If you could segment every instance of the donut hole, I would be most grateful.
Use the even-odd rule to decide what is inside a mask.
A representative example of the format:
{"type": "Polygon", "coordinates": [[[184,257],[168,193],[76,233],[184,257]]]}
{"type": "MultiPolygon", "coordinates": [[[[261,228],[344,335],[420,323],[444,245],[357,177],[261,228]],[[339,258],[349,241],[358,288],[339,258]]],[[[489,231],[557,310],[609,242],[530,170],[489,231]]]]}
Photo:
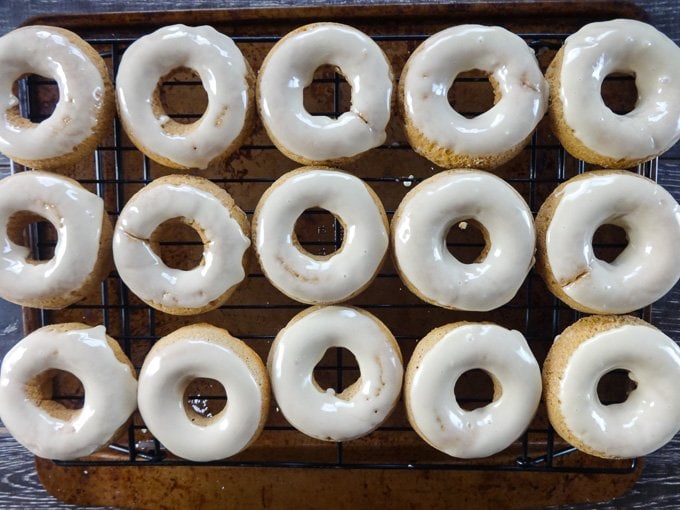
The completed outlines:
{"type": "Polygon", "coordinates": [[[608,263],[611,263],[624,251],[628,244],[628,238],[625,230],[619,226],[611,224],[604,224],[597,229],[593,237],[592,243],[594,256],[599,259],[608,263]]]}
{"type": "Polygon", "coordinates": [[[456,259],[465,264],[470,264],[484,260],[488,251],[488,245],[486,240],[488,236],[486,229],[478,222],[472,219],[455,222],[450,228],[446,237],[446,243],[448,250],[456,259]]]}
{"type": "Polygon", "coordinates": [[[29,128],[32,124],[41,122],[52,115],[60,98],[59,88],[56,82],[52,79],[36,74],[25,74],[13,83],[12,92],[14,98],[25,97],[29,100],[21,108],[17,98],[15,105],[8,109],[8,116],[16,125],[29,128]]]}
{"type": "Polygon", "coordinates": [[[152,101],[153,111],[157,118],[169,117],[166,121],[161,123],[167,133],[183,133],[189,130],[191,124],[199,120],[206,110],[208,105],[208,96],[201,79],[197,72],[189,68],[180,67],[173,70],[159,80],[159,84],[154,93],[152,101]]]}
{"type": "Polygon", "coordinates": [[[340,347],[330,347],[324,354],[322,358],[315,367],[313,373],[314,381],[321,391],[332,393],[336,395],[340,398],[351,397],[352,388],[357,382],[359,378],[359,370],[357,361],[352,352],[347,349],[340,347]]]}
{"type": "Polygon", "coordinates": [[[23,246],[31,250],[26,260],[28,263],[35,264],[45,263],[53,258],[58,236],[57,230],[51,222],[45,218],[32,212],[25,211],[21,211],[13,214],[9,219],[7,226],[7,233],[10,240],[17,245],[23,246]]]}
{"type": "Polygon", "coordinates": [[[305,110],[310,114],[316,116],[326,116],[335,119],[351,109],[351,87],[337,67],[330,65],[322,65],[315,70],[312,82],[303,90],[303,105],[305,110]]]}
{"type": "Polygon", "coordinates": [[[481,369],[473,369],[465,372],[456,380],[454,387],[454,395],[457,403],[463,410],[470,411],[484,407],[491,403],[496,399],[494,382],[489,373],[481,369]]]}
{"type": "Polygon", "coordinates": [[[227,402],[227,396],[225,388],[219,381],[209,378],[202,378],[198,377],[190,381],[184,392],[184,396],[185,410],[188,417],[193,423],[200,425],[206,425],[216,416],[226,408],[227,402]]]}
{"type": "Polygon", "coordinates": [[[199,229],[191,225],[184,218],[174,218],[161,223],[151,235],[151,248],[162,260],[166,266],[174,269],[187,270],[192,270],[203,263],[204,240],[199,229]]]}
{"type": "Polygon", "coordinates": [[[615,113],[619,115],[624,115],[634,110],[636,106],[638,98],[638,91],[635,82],[635,77],[633,73],[616,72],[606,76],[601,85],[601,94],[604,104],[615,113]]]}
{"type": "Polygon", "coordinates": [[[597,387],[597,392],[598,398],[601,404],[606,406],[625,402],[632,391],[636,389],[637,385],[630,377],[630,371],[623,369],[615,369],[603,375],[598,382],[597,387]]]}
{"type": "Polygon", "coordinates": [[[48,369],[29,380],[26,386],[27,394],[29,400],[55,418],[66,421],[71,419],[84,405],[84,388],[81,381],[70,372],[58,369],[48,369]]]}
{"type": "Polygon", "coordinates": [[[320,259],[328,258],[341,248],[344,241],[344,229],[342,223],[337,217],[327,210],[319,208],[306,209],[297,219],[293,231],[293,240],[299,247],[302,251],[315,258],[320,259]]]}
{"type": "Polygon", "coordinates": [[[497,101],[497,96],[493,80],[487,72],[477,69],[472,69],[458,74],[455,79],[447,94],[449,104],[455,111],[467,118],[474,118],[484,113],[492,108],[497,101]]]}

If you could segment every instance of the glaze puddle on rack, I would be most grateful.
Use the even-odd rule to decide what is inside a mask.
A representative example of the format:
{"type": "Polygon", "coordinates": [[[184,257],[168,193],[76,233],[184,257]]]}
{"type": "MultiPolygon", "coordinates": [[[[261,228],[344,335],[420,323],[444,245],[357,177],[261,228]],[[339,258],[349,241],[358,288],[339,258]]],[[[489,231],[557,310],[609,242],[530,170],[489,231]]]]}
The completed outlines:
{"type": "MultiPolygon", "coordinates": [[[[168,507],[268,506],[305,508],[325,505],[454,508],[470,505],[523,507],[612,498],[625,492],[639,475],[642,462],[604,460],[577,453],[552,433],[542,406],[529,431],[508,450],[488,459],[469,461],[451,459],[429,447],[409,428],[402,404],[384,426],[366,438],[339,445],[313,440],[292,429],[274,406],[264,434],[250,449],[231,459],[202,466],[171,457],[148,433],[138,415],[125,435],[107,450],[81,461],[55,463],[37,458],[38,474],[50,493],[69,503],[147,508],[168,507]]],[[[333,7],[78,15],[32,19],[28,23],[58,25],[75,31],[95,45],[114,73],[123,52],[134,39],[161,26],[180,22],[192,25],[209,24],[233,37],[255,70],[275,41],[291,30],[311,21],[341,21],[372,35],[388,56],[397,76],[411,52],[431,33],[461,23],[500,24],[523,36],[535,50],[544,69],[566,36],[588,22],[618,17],[643,18],[644,14],[630,4],[616,2],[550,3],[490,3],[448,5],[333,7]]],[[[99,293],[63,311],[25,311],[27,332],[49,323],[75,321],[106,325],[110,335],[118,339],[138,369],[153,341],[183,325],[205,321],[224,328],[246,341],[265,359],[275,333],[304,307],[274,290],[251,259],[248,279],[222,308],[196,317],[173,317],[149,308],[126,289],[114,272],[105,280],[99,293]]],[[[533,271],[511,303],[491,313],[468,313],[445,310],[422,303],[404,288],[389,261],[373,284],[350,303],[367,309],[385,322],[397,338],[407,361],[417,341],[434,327],[459,320],[489,320],[524,332],[540,364],[555,335],[580,316],[556,301],[533,271]]],[[[174,172],[148,160],[133,147],[117,123],[91,160],[65,171],[102,197],[114,221],[128,198],[152,179],[174,172]]],[[[439,170],[407,147],[397,113],[389,125],[387,143],[343,168],[365,179],[377,191],[390,215],[411,186],[439,170]]],[[[271,144],[258,121],[253,133],[232,159],[198,173],[225,187],[243,209],[251,213],[263,191],[280,175],[299,166],[281,155],[271,144]]],[[[496,171],[522,194],[534,212],[557,184],[589,167],[565,154],[543,120],[527,149],[496,171]]],[[[298,224],[298,239],[313,253],[327,253],[338,248],[343,233],[332,216],[310,210],[298,224]]],[[[339,75],[324,67],[310,88],[308,108],[336,116],[347,102],[349,88],[339,75]]],[[[163,86],[162,93],[168,109],[178,106],[176,118],[197,119],[205,99],[192,74],[179,74],[163,86]]],[[[56,99],[54,87],[43,80],[28,79],[22,83],[22,109],[33,120],[43,119],[56,99]]],[[[340,387],[357,374],[355,361],[341,352],[329,352],[316,372],[320,383],[340,387]]],[[[474,113],[484,108],[488,83],[473,74],[456,82],[453,99],[459,110],[474,113]]],[[[171,230],[163,247],[166,261],[180,261],[197,245],[192,237],[175,237],[171,230]]],[[[611,107],[626,107],[616,101],[630,94],[631,80],[615,79],[606,84],[611,107]]],[[[472,403],[485,399],[482,381],[471,378],[459,393],[472,403]]],[[[196,388],[192,399],[202,408],[221,398],[209,384],[196,388]]],[[[36,229],[30,234],[37,257],[55,241],[36,229]]],[[[458,239],[451,248],[463,256],[480,248],[478,239],[458,239]]],[[[65,400],[78,398],[77,389],[64,384],[56,390],[65,400]]],[[[650,178],[656,177],[656,161],[637,169],[650,178]]],[[[618,240],[604,237],[602,249],[615,251],[618,240]]],[[[649,321],[650,309],[640,313],[649,321]]]]}

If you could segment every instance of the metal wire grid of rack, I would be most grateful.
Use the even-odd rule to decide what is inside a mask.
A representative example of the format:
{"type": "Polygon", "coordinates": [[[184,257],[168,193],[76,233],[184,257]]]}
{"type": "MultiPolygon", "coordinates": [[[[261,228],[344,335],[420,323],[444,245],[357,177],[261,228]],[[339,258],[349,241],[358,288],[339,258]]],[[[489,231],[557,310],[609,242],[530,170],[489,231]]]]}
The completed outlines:
{"type": "MultiPolygon", "coordinates": [[[[253,456],[239,456],[210,465],[316,468],[429,469],[628,473],[636,470],[636,460],[619,462],[593,460],[573,463],[564,460],[578,455],[571,446],[559,442],[545,417],[538,419],[510,450],[510,455],[474,461],[462,461],[431,453],[424,444],[405,454],[429,452],[423,457],[396,454],[400,446],[419,441],[402,416],[389,421],[375,433],[380,439],[365,444],[359,455],[346,443],[315,445],[311,457],[300,453],[310,446],[306,443],[271,455],[267,445],[253,456]],[[393,443],[389,437],[399,435],[400,439],[393,443]],[[386,457],[379,453],[380,449],[389,452],[386,457]]],[[[37,310],[36,327],[72,319],[103,323],[139,369],[146,350],[175,323],[137,299],[113,272],[102,284],[100,294],[61,311],[37,310]]],[[[93,165],[84,171],[74,170],[77,179],[104,199],[113,221],[131,194],[162,173],[152,161],[141,155],[127,139],[116,118],[110,140],[103,142],[94,155],[93,165]]],[[[543,125],[534,135],[516,165],[499,172],[523,194],[534,213],[554,186],[587,169],[587,165],[568,156],[543,125]]],[[[532,271],[517,297],[500,311],[500,321],[523,331],[533,349],[545,352],[553,338],[566,326],[581,316],[548,294],[539,278],[532,271]]],[[[126,436],[111,445],[109,451],[83,460],[60,463],[66,465],[193,465],[171,455],[148,432],[137,416],[128,428],[126,436]]],[[[373,299],[372,294],[356,303],[386,321],[386,314],[406,315],[406,320],[431,315],[434,325],[461,320],[455,315],[409,297],[389,300],[390,288],[404,296],[397,273],[388,265],[378,274],[376,282],[389,282],[387,293],[378,293],[383,299],[373,299]]],[[[420,158],[415,166],[399,165],[391,172],[387,161],[386,170],[367,174],[359,168],[351,170],[378,190],[390,216],[400,195],[437,170],[420,158]]],[[[207,177],[228,189],[250,216],[259,194],[287,169],[273,171],[271,160],[263,172],[219,169],[207,177]],[[247,188],[248,201],[239,201],[239,187],[247,188]]],[[[286,321],[306,306],[267,295],[257,302],[258,292],[222,305],[216,321],[232,327],[234,318],[251,320],[283,311],[286,321]]],[[[339,222],[331,217],[328,224],[317,225],[321,211],[313,210],[305,213],[318,235],[300,239],[305,249],[322,253],[340,248],[343,234],[339,222]]],[[[54,87],[53,82],[36,77],[19,81],[21,114],[37,122],[49,114],[49,106],[41,102],[39,90],[54,87]]],[[[317,368],[319,374],[325,373],[325,382],[339,390],[357,368],[344,352],[329,352],[317,368]]],[[[316,78],[314,84],[325,88],[331,99],[317,113],[338,117],[347,98],[346,84],[337,72],[316,78]]],[[[114,77],[123,51],[134,39],[89,39],[110,65],[114,77]]],[[[36,260],[47,258],[56,241],[44,225],[33,224],[29,233],[36,260]]],[[[560,47],[565,34],[520,34],[539,55],[545,57],[560,47]]],[[[429,35],[374,35],[377,44],[397,47],[397,53],[404,56],[429,35]]],[[[248,161],[278,152],[268,140],[254,134],[238,153],[248,161]]],[[[251,330],[237,335],[264,354],[278,329],[264,331],[251,330]]],[[[232,36],[247,57],[252,45],[269,49],[280,37],[268,36],[232,36]]],[[[264,432],[274,439],[277,434],[297,434],[274,408],[264,432]]],[[[393,328],[393,332],[406,354],[427,330],[393,328]]],[[[400,153],[399,159],[406,157],[416,158],[405,141],[391,138],[379,150],[384,154],[400,153]]],[[[657,161],[639,166],[639,173],[656,180],[657,161]]],[[[199,81],[188,79],[165,84],[170,87],[200,87],[199,81]]],[[[247,280],[267,282],[260,270],[253,265],[247,280]]],[[[174,118],[194,121],[201,113],[175,112],[174,118]]],[[[82,395],[61,394],[54,397],[65,402],[82,400],[82,395]]],[[[203,404],[220,397],[193,395],[188,398],[203,404]]],[[[449,243],[471,249],[480,248],[479,241],[449,243]]],[[[459,80],[475,85],[485,79],[473,76],[459,80]]],[[[477,402],[485,400],[474,392],[466,401],[477,402]]],[[[170,240],[165,246],[193,244],[170,240]]],[[[650,320],[649,308],[638,315],[650,320]]],[[[12,171],[23,171],[18,164],[12,171]]]]}

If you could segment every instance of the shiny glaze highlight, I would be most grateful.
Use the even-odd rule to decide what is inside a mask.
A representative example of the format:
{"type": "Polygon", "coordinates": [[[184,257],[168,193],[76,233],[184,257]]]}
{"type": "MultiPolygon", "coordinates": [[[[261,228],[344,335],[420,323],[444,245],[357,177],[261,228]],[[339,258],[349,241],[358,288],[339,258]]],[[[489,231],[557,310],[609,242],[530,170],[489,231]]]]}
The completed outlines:
{"type": "Polygon", "coordinates": [[[402,100],[407,121],[436,146],[472,156],[486,156],[503,153],[523,143],[530,135],[547,110],[548,100],[548,85],[541,72],[532,49],[518,36],[502,28],[477,25],[461,25],[446,29],[432,36],[420,45],[409,59],[402,75],[403,96],[402,100]],[[475,69],[488,73],[498,96],[496,104],[487,111],[473,118],[466,117],[451,107],[448,98],[448,93],[459,73],[475,69]]]}
{"type": "Polygon", "coordinates": [[[113,240],[113,253],[116,266],[121,278],[130,289],[145,302],[173,309],[201,309],[220,297],[245,278],[243,257],[251,241],[243,231],[230,210],[215,193],[221,192],[230,200],[228,195],[215,185],[202,179],[206,185],[216,188],[214,194],[189,183],[177,184],[171,181],[178,176],[169,176],[156,180],[133,196],[122,210],[115,228],[113,240]],[[151,247],[150,239],[156,228],[167,220],[182,218],[200,230],[205,241],[202,262],[190,271],[168,267],[151,247]]]}
{"type": "Polygon", "coordinates": [[[99,252],[105,211],[102,199],[86,190],[75,181],[59,175],[41,171],[19,172],[0,181],[0,241],[2,245],[2,254],[0,258],[0,296],[10,301],[21,303],[28,301],[44,300],[65,295],[81,288],[95,268],[99,252]],[[30,248],[12,242],[8,236],[8,225],[13,215],[22,212],[28,212],[39,216],[50,222],[57,232],[57,242],[51,260],[37,262],[32,259],[30,248]]]}
{"type": "Polygon", "coordinates": [[[97,126],[100,113],[104,107],[105,85],[99,70],[88,55],[66,37],[66,31],[46,26],[27,26],[15,30],[0,38],[0,109],[2,116],[0,123],[0,152],[13,159],[28,160],[45,160],[71,154],[77,146],[93,135],[97,126]],[[12,91],[14,81],[27,74],[36,74],[56,81],[59,89],[59,99],[53,112],[48,118],[37,124],[17,118],[19,101],[12,91]]]}
{"type": "Polygon", "coordinates": [[[231,336],[227,331],[205,324],[199,324],[181,328],[158,341],[148,354],[140,373],[139,388],[139,408],[146,426],[172,453],[189,460],[203,462],[227,458],[246,448],[259,434],[266,415],[265,403],[269,400],[266,370],[258,356],[241,341],[231,336]],[[185,406],[185,392],[188,385],[196,378],[207,378],[217,380],[224,388],[228,398],[225,408],[214,416],[197,420],[188,416],[185,406]]]}
{"type": "Polygon", "coordinates": [[[680,138],[680,69],[677,64],[680,59],[680,50],[673,41],[650,25],[634,20],[620,19],[589,24],[566,39],[563,49],[563,62],[559,73],[560,89],[559,93],[563,108],[564,120],[584,146],[607,157],[625,160],[646,160],[668,149],[680,138]],[[634,75],[638,96],[634,110],[622,115],[616,114],[605,104],[601,94],[602,83],[607,76],[616,72],[634,75]]]}
{"type": "Polygon", "coordinates": [[[312,304],[328,304],[342,301],[359,292],[370,283],[382,264],[387,251],[389,241],[386,215],[378,198],[362,180],[347,173],[325,168],[305,167],[286,174],[277,180],[265,193],[258,203],[253,220],[253,237],[260,264],[270,282],[285,294],[299,301],[312,304]],[[315,206],[331,212],[343,224],[344,234],[343,243],[337,251],[327,256],[315,256],[304,250],[294,237],[295,222],[304,211],[315,206]]]}
{"type": "Polygon", "coordinates": [[[390,118],[393,87],[392,73],[388,60],[380,48],[370,37],[354,28],[336,23],[317,23],[302,27],[281,39],[268,54],[261,68],[258,80],[258,97],[260,114],[264,125],[273,142],[292,158],[301,163],[322,163],[355,156],[383,143],[386,138],[386,127],[390,118]],[[322,115],[313,115],[306,111],[303,99],[304,89],[312,83],[315,70],[324,65],[336,66],[351,87],[351,105],[349,111],[343,113],[336,119],[322,115]]]}
{"type": "Polygon", "coordinates": [[[326,441],[346,441],[366,435],[378,427],[392,411],[401,393],[403,370],[401,353],[393,335],[377,318],[365,311],[350,307],[330,306],[310,308],[299,314],[278,334],[270,351],[268,365],[272,389],[282,413],[295,428],[310,436],[326,441]],[[350,351],[356,358],[360,372],[358,380],[338,394],[331,388],[321,388],[314,377],[314,369],[329,348],[342,347],[350,351]]]}
{"type": "Polygon", "coordinates": [[[534,262],[535,232],[531,212],[521,196],[507,183],[494,175],[476,170],[448,170],[426,179],[407,194],[399,206],[392,221],[392,243],[395,260],[402,278],[412,291],[430,303],[447,308],[476,311],[487,311],[501,306],[511,300],[521,285],[534,262]],[[487,252],[483,259],[470,264],[462,263],[451,254],[446,245],[446,238],[450,228],[469,220],[475,220],[485,229],[487,237],[487,252]]]}
{"type": "Polygon", "coordinates": [[[455,323],[434,330],[419,342],[407,367],[405,399],[409,420],[420,436],[433,447],[451,456],[461,458],[478,458],[490,456],[506,448],[524,432],[535,414],[541,395],[541,374],[537,363],[523,335],[517,331],[511,331],[494,324],[455,323]],[[488,373],[494,382],[494,400],[485,406],[469,411],[460,407],[453,393],[454,386],[460,376],[473,369],[481,369],[488,373]]]}
{"type": "Polygon", "coordinates": [[[594,450],[611,457],[630,458],[644,456],[656,450],[668,442],[680,429],[680,393],[677,388],[680,377],[680,347],[668,337],[655,328],[648,326],[628,325],[597,333],[580,344],[572,353],[559,382],[557,395],[564,424],[574,436],[594,450]],[[623,403],[603,405],[598,398],[597,387],[602,376],[616,369],[629,370],[629,377],[638,384],[623,403]]]}
{"type": "Polygon", "coordinates": [[[89,455],[108,442],[119,428],[125,423],[136,408],[137,380],[129,365],[119,360],[107,341],[105,328],[101,326],[91,328],[84,325],[73,324],[84,329],[56,330],[56,326],[48,326],[35,331],[16,344],[4,358],[0,372],[0,416],[3,422],[15,439],[37,456],[50,459],[69,460],[89,455]],[[72,412],[70,419],[57,418],[37,405],[31,396],[26,393],[26,386],[33,378],[51,369],[57,369],[69,372],[80,380],[84,389],[84,400],[82,409],[72,412]]]}
{"type": "Polygon", "coordinates": [[[213,160],[222,156],[237,139],[243,129],[252,96],[249,92],[248,77],[250,70],[239,49],[230,38],[209,26],[193,27],[173,25],[158,30],[135,41],[123,54],[118,71],[116,88],[119,114],[126,131],[143,152],[153,158],[159,156],[173,162],[176,167],[205,169],[213,160]],[[189,68],[198,74],[208,98],[208,105],[202,116],[191,125],[181,125],[153,108],[154,95],[161,79],[172,71],[182,67],[189,68]]]}
{"type": "Polygon", "coordinates": [[[680,277],[680,265],[676,262],[680,248],[680,207],[668,192],[650,179],[628,172],[604,171],[590,171],[586,175],[574,178],[557,189],[555,196],[560,200],[555,207],[544,238],[540,242],[545,245],[544,252],[553,277],[570,298],[585,308],[601,313],[627,313],[651,304],[669,291],[680,277]],[[626,231],[628,243],[623,252],[611,263],[598,259],[592,247],[593,237],[597,229],[604,224],[617,225],[626,231]]]}

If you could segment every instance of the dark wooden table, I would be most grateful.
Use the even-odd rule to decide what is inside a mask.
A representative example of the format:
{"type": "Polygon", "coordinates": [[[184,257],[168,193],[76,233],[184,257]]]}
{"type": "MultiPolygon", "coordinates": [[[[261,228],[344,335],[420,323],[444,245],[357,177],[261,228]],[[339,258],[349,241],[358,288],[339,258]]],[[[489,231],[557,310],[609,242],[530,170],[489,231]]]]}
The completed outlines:
{"type": "MultiPolygon", "coordinates": [[[[189,9],[244,6],[278,6],[295,5],[381,3],[369,0],[360,1],[352,0],[257,1],[251,0],[67,0],[59,2],[52,0],[2,0],[0,4],[0,36],[30,17],[50,13],[119,11],[126,10],[189,9]]],[[[578,506],[573,508],[633,508],[680,509],[680,435],[676,437],[672,442],[648,458],[642,475],[632,491],[622,498],[614,501],[578,506]]],[[[14,441],[4,428],[0,428],[0,508],[75,508],[70,505],[64,505],[47,494],[37,479],[32,456],[14,441]]],[[[649,15],[649,22],[680,44],[680,3],[676,0],[637,0],[637,4],[645,8],[649,15]]],[[[680,284],[654,307],[654,324],[677,341],[680,339],[680,284]]],[[[0,357],[22,337],[22,327],[19,307],[0,300],[0,357]]],[[[659,182],[680,201],[680,144],[664,156],[659,165],[659,182]]],[[[9,164],[0,158],[0,179],[9,173],[9,164]]],[[[415,3],[411,1],[392,0],[392,3],[415,3]]]]}

